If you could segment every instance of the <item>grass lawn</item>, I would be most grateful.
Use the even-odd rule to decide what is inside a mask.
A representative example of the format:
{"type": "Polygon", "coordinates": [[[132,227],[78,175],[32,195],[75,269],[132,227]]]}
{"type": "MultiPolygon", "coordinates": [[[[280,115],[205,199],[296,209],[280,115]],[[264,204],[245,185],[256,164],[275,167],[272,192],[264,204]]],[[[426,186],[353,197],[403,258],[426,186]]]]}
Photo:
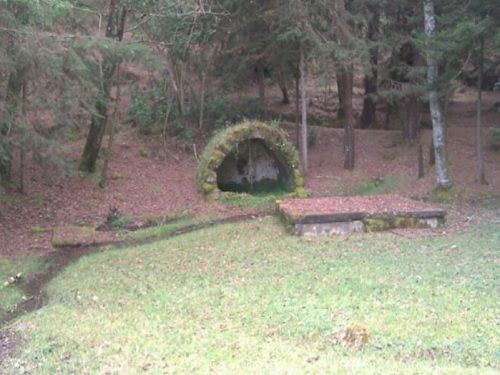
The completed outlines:
{"type": "Polygon", "coordinates": [[[239,223],[222,225],[138,247],[110,250],[89,255],[70,265],[48,285],[49,302],[42,309],[24,316],[9,327],[23,342],[16,356],[5,362],[3,372],[10,374],[125,374],[146,373],[317,374],[415,374],[436,373],[457,374],[496,373],[500,370],[499,293],[500,224],[474,229],[453,237],[406,239],[390,234],[367,234],[330,238],[299,238],[288,235],[276,218],[267,218],[239,223]],[[345,334],[357,331],[363,332],[366,344],[345,334]]]}

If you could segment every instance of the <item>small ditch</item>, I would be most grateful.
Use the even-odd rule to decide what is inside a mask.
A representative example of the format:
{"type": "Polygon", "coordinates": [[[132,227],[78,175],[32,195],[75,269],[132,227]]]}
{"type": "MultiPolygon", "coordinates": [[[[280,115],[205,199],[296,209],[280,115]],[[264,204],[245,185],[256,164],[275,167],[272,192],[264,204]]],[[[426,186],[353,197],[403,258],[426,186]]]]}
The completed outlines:
{"type": "MultiPolygon", "coordinates": [[[[1,330],[15,319],[24,314],[40,309],[47,301],[47,294],[45,290],[45,286],[69,265],[86,255],[104,251],[106,246],[111,245],[108,243],[101,244],[77,247],[63,247],[52,253],[45,256],[42,261],[47,264],[45,272],[38,274],[23,285],[23,291],[27,298],[14,309],[0,316],[0,337],[12,336],[6,331],[1,330]]],[[[258,214],[246,214],[208,221],[203,223],[187,225],[160,236],[151,237],[145,240],[125,240],[118,242],[112,244],[113,249],[142,245],[186,234],[203,229],[221,224],[232,223],[256,219],[269,216],[268,212],[258,214]]]]}

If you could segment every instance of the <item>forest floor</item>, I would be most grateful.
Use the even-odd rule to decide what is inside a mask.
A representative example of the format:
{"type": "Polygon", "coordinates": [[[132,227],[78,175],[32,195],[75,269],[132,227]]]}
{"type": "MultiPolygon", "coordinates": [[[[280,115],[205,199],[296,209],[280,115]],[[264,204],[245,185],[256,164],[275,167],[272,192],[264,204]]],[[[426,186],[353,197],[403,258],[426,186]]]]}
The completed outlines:
{"type": "MultiPolygon", "coordinates": [[[[28,159],[24,180],[24,194],[0,189],[0,256],[40,255],[55,251],[52,246],[53,228],[71,224],[96,227],[105,223],[113,209],[125,221],[151,222],[163,217],[219,218],[261,211],[259,207],[240,207],[214,202],[206,202],[197,191],[195,180],[197,162],[195,152],[186,151],[173,141],[164,149],[158,136],[139,136],[134,129],[126,129],[118,134],[114,144],[107,188],[103,190],[98,187],[98,175],[80,176],[75,172],[83,141],[67,144],[65,155],[67,165],[74,167],[72,173],[41,166],[28,159]]],[[[376,193],[394,193],[421,200],[431,200],[435,177],[434,168],[428,165],[431,130],[425,129],[422,134],[426,171],[425,178],[417,179],[417,145],[403,144],[400,130],[356,130],[356,168],[352,172],[343,170],[342,129],[312,126],[315,143],[310,149],[310,167],[305,184],[313,197],[344,195],[364,195],[376,193]]],[[[485,163],[488,185],[479,185],[475,180],[475,90],[464,88],[457,93],[449,108],[448,146],[451,176],[455,186],[445,203],[451,203],[448,231],[452,231],[478,220],[477,209],[483,207],[500,207],[500,151],[494,149],[486,142],[485,163]]],[[[492,106],[499,101],[498,93],[485,93],[485,135],[489,126],[500,124],[500,115],[492,106]]],[[[293,104],[286,106],[280,104],[279,91],[271,90],[268,95],[271,111],[279,113],[293,110],[293,104]]],[[[295,139],[293,123],[284,122],[283,126],[289,132],[291,141],[295,139]]],[[[311,105],[311,113],[321,117],[319,106],[311,105]]],[[[200,154],[204,145],[200,141],[196,148],[200,154]]],[[[359,107],[361,98],[359,94],[354,104],[359,107]]],[[[321,100],[319,95],[311,99],[311,103],[321,100]]]]}

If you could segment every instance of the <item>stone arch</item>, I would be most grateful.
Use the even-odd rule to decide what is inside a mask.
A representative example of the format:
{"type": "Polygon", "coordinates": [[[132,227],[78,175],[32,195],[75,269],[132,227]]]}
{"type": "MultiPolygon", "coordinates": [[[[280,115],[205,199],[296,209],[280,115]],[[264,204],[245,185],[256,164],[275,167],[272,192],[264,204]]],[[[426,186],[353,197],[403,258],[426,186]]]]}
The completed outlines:
{"type": "Polygon", "coordinates": [[[288,141],[285,133],[281,130],[261,122],[252,122],[248,121],[228,128],[218,133],[209,143],[202,154],[197,173],[197,179],[198,189],[205,195],[216,195],[226,192],[251,192],[255,189],[259,191],[271,191],[278,188],[287,192],[302,195],[306,194],[304,187],[304,180],[300,170],[298,154],[294,146],[288,141]]]}

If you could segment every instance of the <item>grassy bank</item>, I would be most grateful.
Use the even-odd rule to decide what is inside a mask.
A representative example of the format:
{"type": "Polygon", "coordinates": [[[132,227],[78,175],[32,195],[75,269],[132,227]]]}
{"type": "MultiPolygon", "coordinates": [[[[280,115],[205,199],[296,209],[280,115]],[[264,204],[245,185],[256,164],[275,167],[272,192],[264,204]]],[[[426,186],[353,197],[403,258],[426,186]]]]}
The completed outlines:
{"type": "Polygon", "coordinates": [[[26,298],[24,288],[28,282],[39,274],[43,272],[48,265],[45,260],[37,257],[25,256],[20,257],[0,258],[0,321],[12,310],[26,298]]]}
{"type": "Polygon", "coordinates": [[[12,324],[10,329],[24,339],[17,356],[5,362],[4,372],[45,374],[64,373],[208,373],[347,373],[366,374],[393,373],[494,373],[500,366],[498,317],[499,313],[498,249],[500,225],[474,229],[452,238],[429,237],[409,240],[389,234],[365,234],[346,237],[306,239],[289,236],[275,219],[259,219],[250,222],[222,225],[147,245],[92,254],[71,265],[48,285],[48,305],[12,324]]]}

